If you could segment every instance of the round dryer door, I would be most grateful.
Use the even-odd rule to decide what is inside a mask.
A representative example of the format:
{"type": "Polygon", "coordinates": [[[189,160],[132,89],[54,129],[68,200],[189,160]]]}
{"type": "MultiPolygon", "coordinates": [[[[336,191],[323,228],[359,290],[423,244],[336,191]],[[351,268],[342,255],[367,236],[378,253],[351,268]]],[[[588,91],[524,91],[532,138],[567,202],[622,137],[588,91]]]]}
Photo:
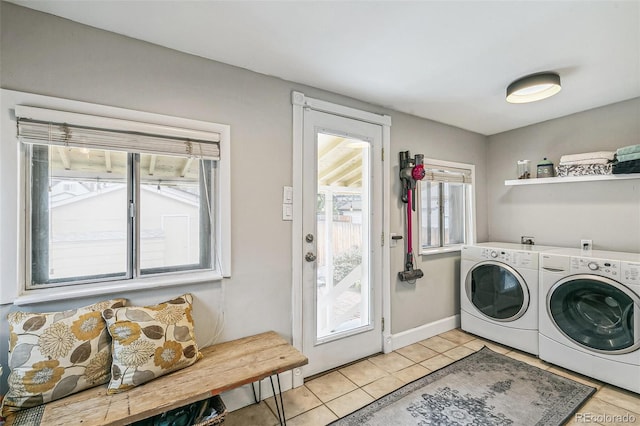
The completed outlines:
{"type": "Polygon", "coordinates": [[[529,305],[529,292],[523,279],[517,271],[508,265],[493,261],[487,261],[476,264],[466,276],[465,288],[468,299],[480,313],[493,320],[506,322],[518,319],[525,313],[529,305]]]}
{"type": "Polygon", "coordinates": [[[584,274],[571,276],[557,282],[551,289],[547,296],[547,311],[554,325],[568,338],[575,343],[592,351],[601,353],[616,354],[625,353],[633,351],[640,347],[640,340],[637,336],[638,331],[638,325],[634,323],[634,313],[638,322],[638,312],[633,311],[640,308],[640,298],[629,289],[616,281],[603,277],[584,274]]]}

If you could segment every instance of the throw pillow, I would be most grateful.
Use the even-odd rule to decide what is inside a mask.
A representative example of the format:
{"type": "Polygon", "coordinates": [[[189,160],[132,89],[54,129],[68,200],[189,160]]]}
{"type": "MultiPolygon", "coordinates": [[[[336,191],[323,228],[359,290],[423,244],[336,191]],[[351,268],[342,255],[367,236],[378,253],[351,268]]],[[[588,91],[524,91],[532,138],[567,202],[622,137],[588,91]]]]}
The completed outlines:
{"type": "Polygon", "coordinates": [[[111,339],[102,316],[103,309],[112,309],[124,306],[126,299],[114,299],[73,310],[47,313],[33,313],[17,311],[8,314],[9,338],[8,364],[10,371],[8,378],[9,389],[3,401],[2,414],[5,416],[12,412],[36,406],[77,392],[81,390],[105,383],[109,380],[111,364],[111,339]]]}
{"type": "Polygon", "coordinates": [[[186,294],[172,300],[154,306],[140,307],[127,307],[104,310],[103,316],[107,323],[109,332],[112,337],[112,351],[113,355],[112,374],[107,393],[112,394],[121,392],[171,372],[190,366],[202,357],[195,340],[193,319],[191,314],[193,298],[191,294],[186,294]]]}

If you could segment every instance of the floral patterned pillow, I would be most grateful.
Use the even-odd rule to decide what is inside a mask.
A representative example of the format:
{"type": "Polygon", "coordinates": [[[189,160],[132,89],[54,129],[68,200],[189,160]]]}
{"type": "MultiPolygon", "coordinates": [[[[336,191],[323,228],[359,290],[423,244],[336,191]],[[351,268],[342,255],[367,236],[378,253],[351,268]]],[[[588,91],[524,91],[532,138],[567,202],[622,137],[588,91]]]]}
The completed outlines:
{"type": "Polygon", "coordinates": [[[142,307],[126,307],[104,311],[103,316],[107,323],[108,330],[112,337],[112,351],[113,355],[112,374],[107,393],[112,394],[118,393],[193,364],[202,357],[195,340],[192,312],[192,294],[186,294],[172,300],[154,306],[142,307]]]}
{"type": "Polygon", "coordinates": [[[77,392],[81,390],[105,383],[109,380],[111,364],[111,339],[102,316],[103,309],[112,309],[124,306],[127,299],[112,299],[74,310],[46,313],[11,312],[7,315],[10,336],[8,362],[11,371],[8,377],[9,390],[3,401],[2,414],[6,416],[11,412],[36,406],[77,392]]]}

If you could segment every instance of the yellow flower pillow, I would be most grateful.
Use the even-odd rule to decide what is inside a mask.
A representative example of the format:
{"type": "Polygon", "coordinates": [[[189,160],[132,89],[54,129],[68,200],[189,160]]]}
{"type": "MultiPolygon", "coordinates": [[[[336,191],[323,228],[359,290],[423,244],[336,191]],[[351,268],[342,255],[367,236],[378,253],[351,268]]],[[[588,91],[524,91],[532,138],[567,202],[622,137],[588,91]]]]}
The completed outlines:
{"type": "Polygon", "coordinates": [[[202,357],[195,340],[193,319],[191,314],[193,298],[191,294],[186,294],[174,299],[154,306],[140,307],[126,307],[104,311],[103,316],[107,323],[109,332],[112,337],[112,351],[113,355],[112,374],[107,393],[112,394],[118,393],[193,364],[202,357]]]}
{"type": "Polygon", "coordinates": [[[3,401],[2,414],[6,416],[11,412],[36,406],[77,392],[81,390],[105,383],[109,380],[111,364],[111,339],[102,316],[103,309],[112,309],[124,306],[126,299],[112,299],[74,310],[46,313],[11,312],[7,315],[10,336],[8,362],[11,371],[8,377],[9,390],[3,401]]]}

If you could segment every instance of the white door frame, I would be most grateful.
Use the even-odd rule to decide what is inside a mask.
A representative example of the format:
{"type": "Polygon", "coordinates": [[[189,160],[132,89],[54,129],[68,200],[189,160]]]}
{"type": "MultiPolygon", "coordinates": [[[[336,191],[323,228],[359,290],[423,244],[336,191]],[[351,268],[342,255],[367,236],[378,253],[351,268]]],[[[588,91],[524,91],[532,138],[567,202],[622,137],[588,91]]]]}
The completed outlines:
{"type": "MultiPolygon", "coordinates": [[[[391,316],[390,297],[391,293],[390,274],[390,248],[389,244],[390,226],[389,212],[390,212],[391,171],[389,158],[390,152],[390,136],[391,116],[376,114],[308,97],[300,92],[292,91],[293,117],[293,190],[292,255],[292,345],[302,351],[303,324],[302,307],[303,303],[302,284],[303,238],[302,221],[303,147],[304,113],[305,108],[337,115],[382,126],[383,172],[383,239],[384,243],[382,249],[382,315],[384,323],[383,334],[383,352],[388,353],[391,349],[391,316]]],[[[300,369],[295,369],[293,376],[293,387],[300,387],[303,383],[303,379],[300,369]]]]}

